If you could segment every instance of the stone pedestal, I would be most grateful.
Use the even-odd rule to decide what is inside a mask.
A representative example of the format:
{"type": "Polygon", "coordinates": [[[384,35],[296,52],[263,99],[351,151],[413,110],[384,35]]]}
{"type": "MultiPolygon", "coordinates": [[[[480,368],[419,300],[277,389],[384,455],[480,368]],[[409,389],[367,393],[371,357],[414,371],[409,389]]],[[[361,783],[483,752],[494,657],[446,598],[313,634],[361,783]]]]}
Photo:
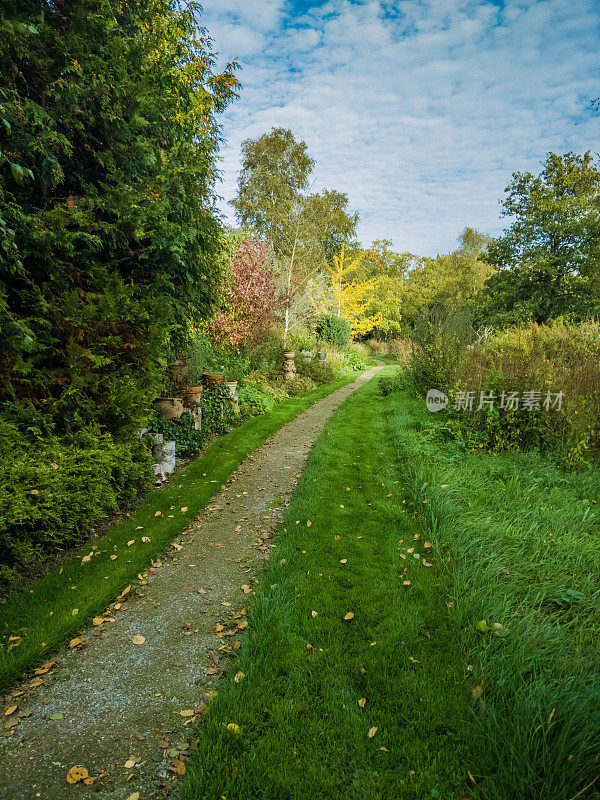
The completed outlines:
{"type": "Polygon", "coordinates": [[[293,380],[296,375],[296,369],[294,360],[295,352],[287,352],[283,354],[285,358],[284,367],[285,372],[284,376],[286,381],[293,380]]]}

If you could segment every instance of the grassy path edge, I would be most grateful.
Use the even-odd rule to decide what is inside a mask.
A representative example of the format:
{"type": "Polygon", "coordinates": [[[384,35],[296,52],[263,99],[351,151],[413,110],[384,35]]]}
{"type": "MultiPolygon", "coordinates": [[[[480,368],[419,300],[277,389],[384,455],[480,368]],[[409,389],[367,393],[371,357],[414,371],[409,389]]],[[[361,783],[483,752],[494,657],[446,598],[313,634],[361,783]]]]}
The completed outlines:
{"type": "Polygon", "coordinates": [[[292,397],[282,402],[270,413],[253,418],[213,442],[202,456],[189,464],[164,487],[146,495],[128,517],[118,523],[104,536],[95,540],[93,552],[89,543],[63,564],[8,598],[0,608],[0,633],[3,645],[0,655],[0,691],[5,691],[67,643],[99,614],[155,559],[159,557],[169,545],[207,505],[211,498],[227,481],[240,463],[284,425],[311,405],[355,380],[358,375],[330,382],[301,396],[292,397]],[[92,553],[90,561],[82,563],[82,556],[92,553]]]}

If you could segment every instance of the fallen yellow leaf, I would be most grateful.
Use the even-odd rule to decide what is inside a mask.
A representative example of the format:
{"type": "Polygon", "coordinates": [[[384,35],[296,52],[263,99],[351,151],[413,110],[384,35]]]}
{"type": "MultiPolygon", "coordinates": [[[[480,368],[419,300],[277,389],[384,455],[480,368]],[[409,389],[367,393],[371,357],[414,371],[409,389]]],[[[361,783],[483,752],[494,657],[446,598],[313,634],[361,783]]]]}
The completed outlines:
{"type": "Polygon", "coordinates": [[[240,671],[234,676],[234,680],[237,684],[238,683],[245,677],[245,673],[244,673],[241,671],[240,671]]]}
{"type": "Polygon", "coordinates": [[[194,711],[190,709],[186,709],[188,710],[183,710],[178,713],[183,717],[190,717],[194,715],[194,711]]]}
{"type": "Polygon", "coordinates": [[[366,703],[366,698],[363,697],[358,700],[358,704],[360,708],[364,708],[366,703]]]}
{"type": "Polygon", "coordinates": [[[237,724],[233,723],[229,723],[227,726],[227,730],[232,733],[237,734],[239,734],[240,730],[239,726],[237,724]]]}
{"type": "Polygon", "coordinates": [[[144,644],[146,640],[144,636],[140,635],[136,635],[134,636],[133,636],[131,641],[136,645],[140,645],[144,644]]]}
{"type": "Polygon", "coordinates": [[[154,516],[157,517],[162,515],[162,512],[161,511],[157,511],[154,516]]]}
{"type": "Polygon", "coordinates": [[[344,620],[350,620],[354,618],[354,614],[353,612],[349,612],[344,616],[344,620]]]}
{"type": "Polygon", "coordinates": [[[81,642],[81,639],[79,638],[73,638],[69,643],[69,648],[73,648],[78,646],[81,642]]]}
{"type": "Polygon", "coordinates": [[[379,727],[375,726],[369,729],[368,736],[369,738],[373,738],[376,733],[379,727]]]}
{"type": "Polygon", "coordinates": [[[67,775],[67,782],[73,784],[83,780],[88,777],[88,771],[84,766],[80,765],[76,765],[70,769],[67,775]]]}
{"type": "Polygon", "coordinates": [[[104,618],[102,617],[94,617],[92,621],[92,622],[94,626],[98,626],[102,624],[104,622],[104,618]]]}
{"type": "Polygon", "coordinates": [[[13,705],[8,707],[5,711],[5,716],[8,716],[12,714],[17,710],[18,706],[19,705],[13,705]]]}
{"type": "Polygon", "coordinates": [[[251,590],[250,586],[245,584],[241,586],[241,590],[245,593],[243,594],[249,594],[251,590]]]}

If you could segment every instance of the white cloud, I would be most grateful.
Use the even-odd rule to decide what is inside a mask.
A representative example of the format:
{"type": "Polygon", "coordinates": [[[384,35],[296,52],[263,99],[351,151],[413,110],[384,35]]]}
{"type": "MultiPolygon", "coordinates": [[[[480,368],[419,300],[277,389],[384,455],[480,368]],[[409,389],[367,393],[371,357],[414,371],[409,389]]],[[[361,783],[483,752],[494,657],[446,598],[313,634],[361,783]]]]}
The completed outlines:
{"type": "Polygon", "coordinates": [[[280,126],[290,127],[298,139],[304,139],[317,162],[314,190],[329,186],[348,193],[352,207],[361,211],[360,237],[365,244],[376,238],[392,238],[398,248],[429,254],[454,248],[458,233],[467,224],[495,234],[501,227],[498,202],[513,170],[537,169],[547,151],[587,150],[597,145],[600,120],[585,113],[590,99],[600,95],[598,58],[600,12],[594,0],[508,0],[503,4],[473,0],[415,0],[396,2],[333,0],[302,13],[278,0],[240,3],[229,0],[205,0],[202,24],[207,27],[223,60],[241,59],[243,92],[222,118],[227,143],[222,153],[223,183],[219,191],[228,200],[234,197],[241,141],[280,126]]]}

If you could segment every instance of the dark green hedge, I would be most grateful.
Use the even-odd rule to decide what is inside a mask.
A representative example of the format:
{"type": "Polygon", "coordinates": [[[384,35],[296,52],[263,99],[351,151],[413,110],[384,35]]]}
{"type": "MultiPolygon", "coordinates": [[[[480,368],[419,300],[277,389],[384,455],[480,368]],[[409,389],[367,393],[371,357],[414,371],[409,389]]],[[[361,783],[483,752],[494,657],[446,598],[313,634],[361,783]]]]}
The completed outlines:
{"type": "Polygon", "coordinates": [[[84,541],[97,521],[111,512],[130,503],[150,478],[150,458],[140,442],[135,440],[121,444],[115,443],[109,434],[99,434],[90,429],[84,429],[68,437],[41,436],[33,429],[27,438],[14,422],[0,418],[0,586],[5,587],[15,581],[23,571],[39,563],[46,557],[84,541]]]}

